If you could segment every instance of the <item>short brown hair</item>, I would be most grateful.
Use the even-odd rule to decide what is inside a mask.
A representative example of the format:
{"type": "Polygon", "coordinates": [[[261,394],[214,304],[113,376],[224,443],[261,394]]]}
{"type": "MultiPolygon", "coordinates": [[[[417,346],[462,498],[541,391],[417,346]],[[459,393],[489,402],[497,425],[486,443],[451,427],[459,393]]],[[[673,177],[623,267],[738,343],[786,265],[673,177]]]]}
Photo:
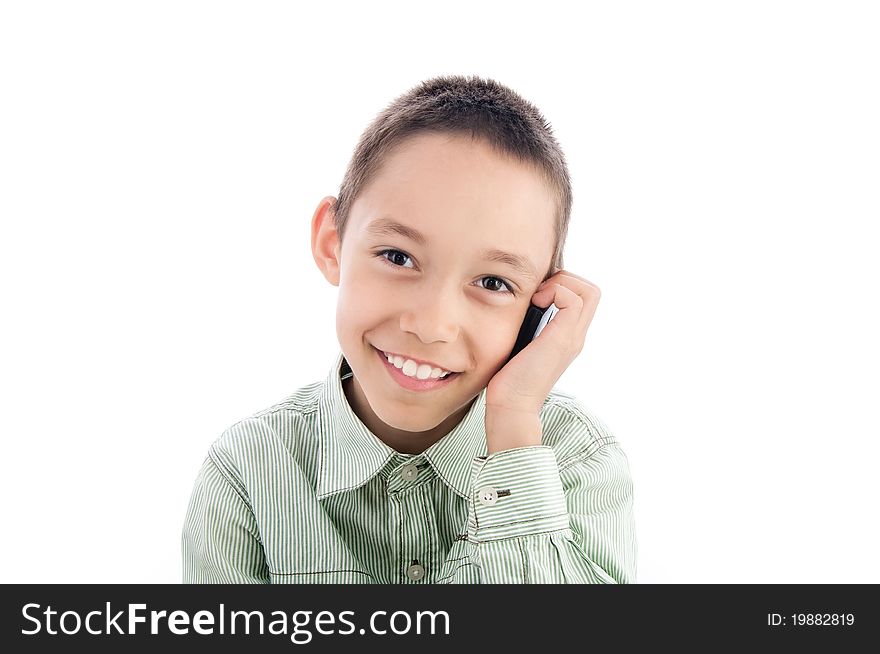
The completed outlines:
{"type": "Polygon", "coordinates": [[[436,77],[422,82],[397,98],[372,121],[362,134],[345,173],[333,211],[334,223],[341,241],[350,211],[356,197],[376,175],[384,159],[407,138],[422,132],[444,133],[469,135],[473,140],[482,139],[500,154],[534,166],[556,195],[555,245],[550,267],[545,278],[563,268],[563,250],[571,214],[572,192],[568,170],[562,150],[552,133],[550,125],[536,107],[507,87],[493,80],[456,75],[436,77]]]}

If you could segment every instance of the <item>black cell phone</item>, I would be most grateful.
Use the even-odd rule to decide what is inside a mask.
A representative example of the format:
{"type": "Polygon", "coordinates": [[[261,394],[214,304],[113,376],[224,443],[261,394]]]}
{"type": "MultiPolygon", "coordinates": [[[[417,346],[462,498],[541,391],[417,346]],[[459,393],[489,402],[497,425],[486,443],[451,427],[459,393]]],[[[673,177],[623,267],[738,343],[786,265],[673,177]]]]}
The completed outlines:
{"type": "Polygon", "coordinates": [[[521,327],[512,352],[508,358],[508,362],[514,357],[534,339],[537,337],[546,325],[555,315],[559,310],[553,303],[545,309],[538,307],[534,304],[530,304],[521,327]]]}

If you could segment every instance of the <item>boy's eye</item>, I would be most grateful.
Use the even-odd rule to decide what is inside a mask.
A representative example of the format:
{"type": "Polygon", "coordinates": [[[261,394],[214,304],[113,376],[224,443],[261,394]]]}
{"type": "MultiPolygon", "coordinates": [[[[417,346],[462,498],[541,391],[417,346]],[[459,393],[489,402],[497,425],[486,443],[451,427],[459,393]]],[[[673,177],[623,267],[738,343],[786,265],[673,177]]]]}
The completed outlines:
{"type": "Polygon", "coordinates": [[[494,290],[499,291],[503,289],[501,288],[507,284],[499,278],[495,277],[484,277],[480,280],[490,280],[495,282],[499,285],[499,288],[492,288],[487,290],[494,290]]]}
{"type": "Polygon", "coordinates": [[[403,260],[409,259],[409,256],[400,251],[390,249],[388,250],[384,250],[379,253],[385,260],[390,262],[396,266],[403,267],[403,260]],[[388,253],[392,254],[391,258],[383,256],[388,253]]]}
{"type": "MultiPolygon", "coordinates": [[[[404,262],[410,258],[408,255],[401,251],[393,249],[384,249],[375,254],[389,265],[395,267],[412,267],[410,266],[405,266],[404,262]]],[[[486,280],[491,280],[503,287],[506,287],[507,291],[497,287],[487,288],[481,284],[481,288],[491,291],[496,294],[509,294],[514,295],[512,285],[499,277],[489,276],[481,277],[481,281],[486,280]]]]}

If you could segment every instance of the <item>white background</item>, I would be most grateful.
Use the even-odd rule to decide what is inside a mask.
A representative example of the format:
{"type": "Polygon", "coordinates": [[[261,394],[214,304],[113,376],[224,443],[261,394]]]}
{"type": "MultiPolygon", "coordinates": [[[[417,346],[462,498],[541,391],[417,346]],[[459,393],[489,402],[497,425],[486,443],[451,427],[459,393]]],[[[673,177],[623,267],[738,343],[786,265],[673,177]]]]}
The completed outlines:
{"type": "Polygon", "coordinates": [[[550,122],[568,158],[575,198],[565,265],[604,291],[582,353],[558,382],[611,427],[629,457],[635,488],[639,582],[880,582],[878,509],[878,272],[880,149],[880,19],[872,2],[364,2],[176,2],[9,2],[0,6],[0,206],[2,461],[1,582],[179,582],[180,533],[193,481],[211,442],[231,424],[326,376],[337,349],[334,310],[337,290],[321,276],[310,254],[310,219],[322,196],[335,194],[360,131],[395,97],[435,74],[474,74],[498,80],[536,104],[550,122]]]}

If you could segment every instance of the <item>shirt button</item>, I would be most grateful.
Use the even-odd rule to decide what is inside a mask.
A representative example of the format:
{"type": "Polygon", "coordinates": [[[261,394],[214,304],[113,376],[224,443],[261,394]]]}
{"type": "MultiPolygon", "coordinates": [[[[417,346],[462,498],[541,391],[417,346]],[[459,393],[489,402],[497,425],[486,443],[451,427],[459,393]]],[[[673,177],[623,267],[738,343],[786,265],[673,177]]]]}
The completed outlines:
{"type": "Polygon", "coordinates": [[[408,567],[407,571],[407,575],[411,580],[418,581],[424,578],[425,572],[424,566],[420,564],[414,563],[408,567]]]}
{"type": "Polygon", "coordinates": [[[485,487],[479,491],[479,498],[482,504],[487,505],[494,505],[497,501],[498,496],[495,489],[490,487],[485,487]]]}
{"type": "Polygon", "coordinates": [[[414,464],[408,464],[402,468],[401,472],[401,476],[406,480],[411,481],[417,478],[418,472],[417,466],[414,464]]]}

